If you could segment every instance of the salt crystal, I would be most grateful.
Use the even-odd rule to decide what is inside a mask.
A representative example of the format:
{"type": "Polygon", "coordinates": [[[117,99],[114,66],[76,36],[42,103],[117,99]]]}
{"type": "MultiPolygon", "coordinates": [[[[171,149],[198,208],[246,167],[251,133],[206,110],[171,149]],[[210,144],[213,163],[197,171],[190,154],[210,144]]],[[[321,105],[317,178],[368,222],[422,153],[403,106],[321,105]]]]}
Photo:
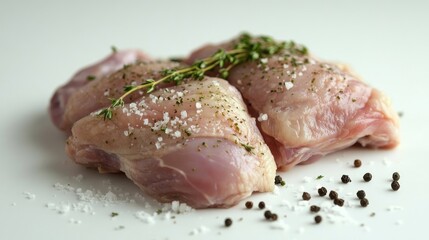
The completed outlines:
{"type": "Polygon", "coordinates": [[[269,61],[268,60],[267,58],[264,58],[260,59],[260,62],[263,64],[265,64],[269,61]]]}
{"type": "Polygon", "coordinates": [[[184,119],[188,116],[187,113],[187,112],[188,111],[185,110],[181,111],[181,118],[184,119]]]}
{"type": "Polygon", "coordinates": [[[260,113],[258,119],[256,119],[260,122],[268,120],[268,115],[264,113],[260,113]]]}
{"type": "Polygon", "coordinates": [[[23,193],[27,199],[32,200],[34,200],[36,197],[36,195],[29,192],[23,192],[23,193]]]}
{"type": "Polygon", "coordinates": [[[310,183],[312,180],[312,178],[307,176],[306,175],[303,179],[304,182],[306,183],[310,183]]]}
{"type": "Polygon", "coordinates": [[[155,224],[156,222],[154,216],[151,215],[143,211],[139,211],[135,213],[135,217],[145,223],[150,224],[155,224]]]}
{"type": "Polygon", "coordinates": [[[77,181],[77,182],[81,182],[82,178],[83,180],[83,175],[81,174],[78,175],[73,177],[73,179],[77,181]]]}
{"type": "Polygon", "coordinates": [[[390,211],[394,211],[403,210],[403,207],[402,206],[398,206],[392,205],[388,207],[387,210],[390,211]]]}
{"type": "Polygon", "coordinates": [[[295,85],[291,82],[286,82],[284,83],[287,90],[289,90],[295,85]]]}
{"type": "Polygon", "coordinates": [[[179,131],[175,131],[174,134],[175,137],[180,137],[181,136],[181,132],[179,131]]]}
{"type": "Polygon", "coordinates": [[[286,69],[290,66],[287,64],[283,64],[283,68],[286,69]]]}
{"type": "Polygon", "coordinates": [[[288,229],[290,228],[288,224],[287,224],[282,220],[278,220],[274,222],[271,225],[271,229],[281,230],[286,231],[290,230],[288,229]]]}
{"type": "Polygon", "coordinates": [[[161,143],[157,142],[155,143],[156,149],[160,149],[161,147],[161,143]]]}
{"type": "Polygon", "coordinates": [[[279,187],[276,186],[275,185],[272,193],[275,195],[279,195],[279,187]]]}
{"type": "Polygon", "coordinates": [[[200,102],[196,102],[196,108],[199,109],[202,107],[201,103],[200,102]]]}
{"type": "Polygon", "coordinates": [[[389,161],[386,157],[385,159],[384,157],[383,162],[384,165],[389,167],[391,165],[391,161],[389,161]]]}

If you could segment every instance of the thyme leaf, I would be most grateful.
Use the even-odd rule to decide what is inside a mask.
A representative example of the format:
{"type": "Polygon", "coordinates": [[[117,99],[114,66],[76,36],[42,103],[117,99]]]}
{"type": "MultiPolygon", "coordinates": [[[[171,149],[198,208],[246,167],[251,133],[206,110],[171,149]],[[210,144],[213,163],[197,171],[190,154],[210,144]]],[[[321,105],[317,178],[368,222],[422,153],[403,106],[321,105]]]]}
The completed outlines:
{"type": "MultiPolygon", "coordinates": [[[[239,38],[233,49],[229,50],[220,49],[211,56],[197,61],[190,66],[176,69],[166,69],[161,71],[162,77],[158,79],[147,79],[143,84],[136,86],[128,85],[124,87],[124,94],[117,99],[112,99],[112,104],[108,107],[100,111],[98,115],[105,119],[112,119],[113,115],[113,109],[124,106],[124,99],[129,95],[139,90],[145,89],[147,94],[153,92],[158,84],[165,82],[179,84],[186,79],[190,79],[201,80],[206,72],[212,70],[216,70],[221,78],[227,78],[231,69],[237,65],[248,61],[252,61],[271,56],[287,49],[290,53],[303,55],[307,54],[307,48],[296,45],[293,41],[287,42],[278,42],[267,36],[254,37],[248,34],[242,34],[239,38]]],[[[246,145],[245,149],[249,152],[254,148],[246,145]]],[[[125,70],[128,65],[124,65],[125,70]]]]}

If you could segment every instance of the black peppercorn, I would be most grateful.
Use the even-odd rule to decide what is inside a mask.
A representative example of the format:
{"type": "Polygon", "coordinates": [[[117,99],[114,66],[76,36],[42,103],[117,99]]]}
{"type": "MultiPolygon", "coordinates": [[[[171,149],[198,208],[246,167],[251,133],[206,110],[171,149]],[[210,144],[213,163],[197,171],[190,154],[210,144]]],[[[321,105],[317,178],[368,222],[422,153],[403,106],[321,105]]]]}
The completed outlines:
{"type": "Polygon", "coordinates": [[[317,224],[318,224],[322,221],[322,217],[319,215],[317,215],[317,217],[316,215],[314,219],[317,224]]]}
{"type": "Polygon", "coordinates": [[[325,196],[327,193],[327,189],[324,187],[322,187],[318,189],[318,192],[319,196],[325,196]]]}
{"type": "Polygon", "coordinates": [[[369,201],[365,198],[362,198],[360,201],[360,205],[363,207],[367,207],[369,205],[369,201]]]}
{"type": "Polygon", "coordinates": [[[357,159],[355,160],[354,161],[354,166],[357,168],[361,167],[362,163],[361,160],[357,159]]]}
{"type": "Polygon", "coordinates": [[[276,175],[278,176],[275,176],[275,181],[273,182],[277,185],[279,185],[284,186],[285,184],[285,182],[280,175],[276,175]]]}
{"type": "Polygon", "coordinates": [[[319,212],[321,208],[315,205],[311,205],[313,206],[310,206],[310,211],[313,212],[319,212]]]}
{"type": "Polygon", "coordinates": [[[340,198],[336,198],[335,200],[334,198],[334,204],[342,207],[344,204],[344,200],[340,198]]]}
{"type": "Polygon", "coordinates": [[[278,219],[278,215],[274,213],[271,215],[271,220],[274,221],[276,221],[278,219]]]}
{"type": "Polygon", "coordinates": [[[396,181],[398,181],[400,178],[400,176],[398,172],[394,172],[392,175],[392,179],[396,181]]]}
{"type": "Polygon", "coordinates": [[[367,182],[371,181],[372,177],[372,174],[371,173],[367,173],[365,174],[364,174],[363,178],[365,182],[367,182]]]}
{"type": "Polygon", "coordinates": [[[271,211],[268,210],[264,212],[264,215],[265,219],[269,220],[270,218],[271,220],[272,215],[271,211]]]}
{"type": "Polygon", "coordinates": [[[262,200],[261,203],[260,201],[258,205],[259,209],[264,209],[265,208],[265,204],[262,200]]]}
{"type": "Polygon", "coordinates": [[[351,182],[351,180],[349,176],[347,175],[342,175],[341,180],[344,184],[345,183],[351,182]]]}
{"type": "Polygon", "coordinates": [[[245,205],[247,209],[251,209],[253,206],[253,202],[249,201],[248,200],[245,204],[245,205]]]}
{"type": "Polygon", "coordinates": [[[307,201],[311,199],[311,197],[309,193],[307,192],[303,192],[302,196],[303,200],[306,200],[307,201]]]}
{"type": "Polygon", "coordinates": [[[338,196],[337,192],[336,192],[332,190],[331,190],[329,194],[330,199],[332,199],[333,200],[338,198],[338,196]]]}
{"type": "Polygon", "coordinates": [[[400,187],[400,185],[398,181],[393,181],[391,184],[391,188],[395,191],[397,191],[400,187]]]}
{"type": "Polygon", "coordinates": [[[230,227],[232,224],[232,220],[230,218],[226,218],[224,223],[226,227],[230,227]]]}
{"type": "Polygon", "coordinates": [[[364,190],[359,190],[356,195],[357,195],[358,198],[361,199],[365,198],[366,194],[364,190]]]}

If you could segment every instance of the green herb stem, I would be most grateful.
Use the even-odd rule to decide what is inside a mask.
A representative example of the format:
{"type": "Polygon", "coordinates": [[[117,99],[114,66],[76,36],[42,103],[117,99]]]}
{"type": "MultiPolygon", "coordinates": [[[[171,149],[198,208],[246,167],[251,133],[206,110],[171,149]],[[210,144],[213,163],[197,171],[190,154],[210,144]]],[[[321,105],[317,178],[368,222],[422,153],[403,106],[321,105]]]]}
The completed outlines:
{"type": "Polygon", "coordinates": [[[284,50],[288,50],[293,53],[306,54],[307,51],[305,47],[300,47],[291,42],[277,42],[270,38],[265,36],[257,37],[252,37],[247,34],[242,34],[238,40],[234,48],[230,50],[226,50],[220,49],[211,56],[195,62],[195,63],[190,66],[179,69],[167,69],[162,71],[163,75],[160,79],[155,80],[151,79],[146,79],[146,81],[140,85],[136,86],[130,85],[124,86],[124,94],[116,99],[111,99],[111,106],[101,110],[97,115],[104,117],[104,119],[112,119],[113,115],[113,111],[115,108],[124,106],[124,99],[131,94],[139,90],[146,89],[146,94],[154,91],[157,85],[164,82],[168,83],[171,82],[179,84],[186,79],[192,79],[201,80],[206,72],[217,68],[219,76],[225,79],[227,78],[231,69],[241,63],[255,60],[271,56],[284,50]]]}

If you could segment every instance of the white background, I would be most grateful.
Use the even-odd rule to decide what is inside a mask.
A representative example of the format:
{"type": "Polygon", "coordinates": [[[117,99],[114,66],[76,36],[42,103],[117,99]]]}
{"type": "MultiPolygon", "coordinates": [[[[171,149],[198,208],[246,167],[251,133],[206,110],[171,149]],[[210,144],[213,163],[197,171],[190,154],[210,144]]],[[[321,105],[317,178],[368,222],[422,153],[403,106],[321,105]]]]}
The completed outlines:
{"type": "MultiPolygon", "coordinates": [[[[0,239],[230,239],[234,238],[251,239],[261,238],[286,239],[399,239],[425,233],[429,194],[427,189],[429,162],[428,126],[429,80],[428,64],[429,44],[429,1],[402,1],[345,0],[313,1],[252,1],[165,1],[0,1],[0,135],[1,170],[0,175],[0,239]],[[121,48],[140,48],[155,57],[184,56],[204,43],[224,41],[243,31],[274,36],[278,39],[293,40],[305,44],[313,53],[322,58],[347,63],[369,83],[389,95],[396,110],[404,113],[401,119],[401,145],[393,151],[377,151],[361,149],[346,150],[326,157],[313,165],[301,166],[282,174],[289,186],[279,190],[279,195],[257,194],[249,199],[253,201],[265,200],[272,210],[278,212],[285,229],[276,229],[275,224],[264,221],[260,210],[243,210],[243,203],[232,209],[223,210],[213,209],[178,215],[175,222],[158,220],[156,224],[145,224],[133,216],[135,212],[141,210],[152,212],[157,209],[146,209],[143,202],[112,204],[106,207],[99,203],[94,203],[95,215],[71,211],[63,215],[47,208],[46,203],[77,203],[76,194],[58,191],[51,186],[58,182],[63,184],[106,192],[106,180],[110,180],[112,186],[133,194],[140,191],[122,175],[102,175],[75,165],[67,159],[63,149],[65,138],[50,122],[47,112],[49,99],[56,88],[67,81],[79,68],[98,60],[108,54],[112,45],[121,48]],[[294,211],[280,204],[285,199],[295,206],[301,189],[313,192],[318,184],[340,189],[347,201],[356,202],[356,198],[345,194],[361,189],[366,189],[370,203],[369,208],[351,207],[345,209],[355,223],[338,221],[332,224],[326,219],[319,225],[313,224],[313,215],[306,211],[294,211]],[[389,191],[389,179],[393,171],[401,172],[401,189],[397,192],[389,191]],[[338,182],[341,174],[349,174],[355,181],[345,187],[338,182]],[[371,183],[363,183],[360,179],[364,172],[373,172],[374,178],[371,183]],[[234,218],[234,225],[227,230],[221,225],[227,216],[234,218]],[[355,158],[361,158],[364,164],[359,170],[349,166],[355,158]],[[191,231],[202,226],[208,227],[208,232],[190,236],[191,231]],[[27,200],[23,192],[35,193],[36,199],[27,200]],[[113,219],[109,215],[113,210],[121,214],[113,219]],[[80,183],[74,177],[81,173],[84,178],[80,183]],[[323,180],[313,180],[317,175],[324,175],[323,180]],[[391,206],[398,206],[399,210],[388,211],[391,206]],[[312,179],[309,183],[302,181],[306,176],[312,179]],[[80,224],[70,222],[71,218],[79,220],[80,224]],[[115,230],[120,224],[125,229],[115,230]],[[373,217],[368,216],[373,212],[377,214],[373,217]]],[[[321,199],[313,196],[314,203],[322,203],[321,199]]]]}

